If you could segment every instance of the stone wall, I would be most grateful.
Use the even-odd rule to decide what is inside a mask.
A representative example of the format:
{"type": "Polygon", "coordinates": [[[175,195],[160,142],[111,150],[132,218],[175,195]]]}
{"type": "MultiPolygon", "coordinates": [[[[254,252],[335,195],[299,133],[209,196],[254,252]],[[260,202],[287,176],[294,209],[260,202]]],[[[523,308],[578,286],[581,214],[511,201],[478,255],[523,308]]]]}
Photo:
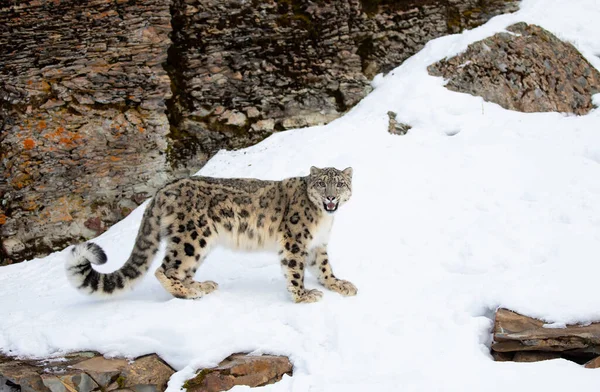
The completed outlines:
{"type": "Polygon", "coordinates": [[[1,9],[0,64],[0,83],[1,127],[0,140],[2,184],[0,188],[0,230],[4,255],[17,260],[43,254],[96,235],[132,210],[166,180],[166,135],[169,131],[164,102],[170,95],[170,80],[162,65],[166,61],[171,19],[168,3],[162,0],[126,1],[54,1],[12,1],[1,9]]]}
{"type": "Polygon", "coordinates": [[[358,102],[370,90],[369,81],[376,73],[388,71],[422,48],[428,40],[483,23],[493,15],[516,10],[517,0],[362,0],[319,2],[303,0],[90,0],[6,0],[0,3],[0,114],[0,264],[42,255],[98,234],[123,217],[169,179],[195,172],[219,148],[238,148],[258,142],[272,132],[331,121],[358,102]]]}
{"type": "MultiPolygon", "coordinates": [[[[261,1],[219,0],[173,0],[173,44],[169,53],[169,71],[175,88],[169,111],[175,139],[182,141],[181,145],[194,146],[191,152],[201,151],[209,155],[216,147],[239,148],[259,141],[274,131],[326,123],[336,118],[354,105],[370,91],[370,81],[378,72],[388,72],[418,51],[431,39],[482,24],[493,15],[517,10],[517,1],[495,0],[449,0],[445,1],[425,0],[391,1],[344,0],[328,2],[296,0],[261,1]]],[[[173,157],[173,165],[182,166],[181,162],[189,162],[188,154],[173,157]]]]}

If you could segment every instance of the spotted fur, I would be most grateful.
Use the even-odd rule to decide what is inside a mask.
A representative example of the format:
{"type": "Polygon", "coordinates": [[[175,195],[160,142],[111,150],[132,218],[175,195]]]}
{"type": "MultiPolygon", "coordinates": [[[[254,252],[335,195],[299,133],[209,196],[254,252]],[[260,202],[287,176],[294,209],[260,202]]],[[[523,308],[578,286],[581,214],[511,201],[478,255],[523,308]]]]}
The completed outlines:
{"type": "Polygon", "coordinates": [[[295,302],[316,302],[322,297],[321,291],[305,289],[304,284],[305,269],[311,269],[323,286],[344,295],[356,295],[357,289],[352,283],[335,277],[328,257],[327,246],[335,212],[350,199],[352,191],[352,169],[318,168],[312,166],[309,176],[289,178],[281,181],[263,181],[255,179],[228,179],[205,177],[192,177],[175,181],[159,190],[146,209],[132,253],[124,266],[115,272],[104,274],[92,269],[92,264],[104,264],[107,256],[97,244],[87,243],[74,247],[66,266],[69,281],[77,288],[89,294],[110,295],[129,289],[146,274],[161,241],[166,241],[166,252],[161,266],[156,270],[155,275],[164,288],[177,298],[199,298],[215,290],[218,284],[211,281],[197,282],[194,278],[197,270],[210,251],[218,245],[237,250],[269,250],[278,252],[282,268],[287,281],[287,288],[295,302]]]}

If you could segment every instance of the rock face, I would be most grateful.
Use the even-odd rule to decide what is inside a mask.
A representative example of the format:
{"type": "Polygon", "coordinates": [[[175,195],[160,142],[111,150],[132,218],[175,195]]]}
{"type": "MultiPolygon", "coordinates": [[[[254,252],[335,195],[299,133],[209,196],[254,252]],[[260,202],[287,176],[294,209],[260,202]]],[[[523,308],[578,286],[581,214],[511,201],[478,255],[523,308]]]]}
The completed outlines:
{"type": "Polygon", "coordinates": [[[114,391],[118,390],[156,392],[165,390],[169,379],[174,371],[157,356],[153,355],[144,356],[132,361],[121,359],[107,359],[95,353],[89,352],[71,354],[59,360],[24,361],[7,358],[0,358],[0,391],[4,387],[7,391],[11,389],[33,392],[69,392],[114,391]]]}
{"type": "MultiPolygon", "coordinates": [[[[46,360],[19,360],[0,356],[0,392],[26,391],[31,392],[87,392],[130,391],[157,392],[166,390],[168,381],[175,371],[154,354],[141,357],[131,361],[123,359],[108,359],[94,352],[71,353],[65,357],[46,360]]],[[[197,376],[187,381],[184,387],[191,392],[211,392],[226,391],[237,385],[246,385],[251,387],[262,386],[280,381],[284,374],[292,375],[292,365],[287,357],[266,355],[262,356],[249,356],[242,354],[234,354],[220,363],[218,367],[201,370],[197,376]]]]}
{"type": "Polygon", "coordinates": [[[173,125],[184,142],[207,154],[216,147],[238,148],[260,140],[274,131],[326,123],[338,117],[365,96],[371,89],[369,81],[376,73],[389,71],[422,48],[426,42],[439,36],[483,23],[493,15],[516,10],[517,1],[441,1],[437,0],[379,1],[344,0],[333,2],[319,2],[300,0],[257,1],[219,0],[174,0],[173,29],[173,44],[169,57],[170,74],[175,86],[170,113],[173,125]]]}
{"type": "Polygon", "coordinates": [[[250,145],[279,130],[328,122],[342,114],[370,91],[369,81],[376,73],[388,71],[422,48],[429,39],[484,23],[492,16],[517,9],[518,0],[345,0],[325,3],[306,0],[241,1],[237,0],[95,0],[84,2],[73,0],[26,0],[0,3],[0,199],[0,265],[42,255],[99,234],[128,213],[169,179],[195,172],[219,148],[237,148],[250,145]]]}
{"type": "Polygon", "coordinates": [[[229,357],[222,362],[216,368],[204,369],[199,372],[197,376],[187,381],[184,386],[188,392],[213,392],[226,391],[237,385],[246,385],[252,387],[262,386],[280,381],[284,374],[292,375],[292,365],[287,357],[266,355],[260,356],[249,356],[242,354],[236,354],[229,357]]]}
{"type": "Polygon", "coordinates": [[[121,0],[113,1],[35,0],[2,3],[0,11],[3,26],[0,30],[0,231],[3,259],[21,260],[63,248],[71,242],[95,236],[126,215],[166,180],[166,136],[169,131],[165,102],[170,96],[170,80],[161,63],[166,62],[171,19],[168,2],[161,0],[129,1],[121,0]]]}
{"type": "Polygon", "coordinates": [[[467,93],[482,97],[487,101],[496,103],[507,109],[525,112],[541,112],[556,111],[584,115],[592,109],[591,95],[600,92],[600,74],[571,44],[563,42],[547,31],[537,26],[518,23],[507,28],[512,33],[500,33],[469,46],[466,52],[450,59],[445,59],[428,67],[430,74],[448,79],[447,88],[454,91],[467,93]]]}
{"type": "Polygon", "coordinates": [[[586,367],[595,367],[600,365],[600,323],[595,323],[585,326],[572,325],[561,328],[547,327],[543,321],[532,318],[504,309],[499,309],[496,314],[493,336],[492,354],[496,360],[503,361],[511,360],[519,362],[531,362],[559,358],[565,358],[583,364],[590,361],[586,367]]]}

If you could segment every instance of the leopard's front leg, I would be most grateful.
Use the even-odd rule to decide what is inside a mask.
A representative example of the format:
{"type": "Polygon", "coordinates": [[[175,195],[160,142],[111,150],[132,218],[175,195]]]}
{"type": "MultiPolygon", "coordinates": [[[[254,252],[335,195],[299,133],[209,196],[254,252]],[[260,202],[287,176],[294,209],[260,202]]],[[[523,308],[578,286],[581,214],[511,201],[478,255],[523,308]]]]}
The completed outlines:
{"type": "Polygon", "coordinates": [[[334,276],[329,260],[326,245],[315,248],[311,253],[309,262],[309,266],[318,279],[321,284],[330,290],[337,292],[345,296],[353,296],[357,294],[357,289],[354,284],[346,280],[339,279],[334,276]]]}
{"type": "Polygon", "coordinates": [[[287,238],[283,245],[283,249],[279,252],[282,267],[287,280],[287,288],[293,299],[296,303],[310,303],[319,301],[322,297],[323,293],[315,289],[309,290],[304,287],[304,280],[306,256],[308,255],[305,245],[302,242],[287,238]]]}

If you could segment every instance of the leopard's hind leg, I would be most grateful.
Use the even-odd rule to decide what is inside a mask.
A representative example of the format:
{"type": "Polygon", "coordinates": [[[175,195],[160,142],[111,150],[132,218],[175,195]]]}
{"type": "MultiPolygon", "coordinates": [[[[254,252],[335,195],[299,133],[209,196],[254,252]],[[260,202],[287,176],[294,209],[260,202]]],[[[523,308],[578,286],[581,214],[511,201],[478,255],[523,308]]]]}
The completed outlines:
{"type": "Polygon", "coordinates": [[[218,285],[212,281],[199,282],[194,280],[194,276],[197,270],[207,255],[211,247],[211,235],[210,230],[196,230],[194,229],[184,233],[177,233],[168,237],[167,252],[162,264],[156,271],[155,275],[164,288],[176,298],[191,299],[197,299],[217,289],[218,285]]]}

